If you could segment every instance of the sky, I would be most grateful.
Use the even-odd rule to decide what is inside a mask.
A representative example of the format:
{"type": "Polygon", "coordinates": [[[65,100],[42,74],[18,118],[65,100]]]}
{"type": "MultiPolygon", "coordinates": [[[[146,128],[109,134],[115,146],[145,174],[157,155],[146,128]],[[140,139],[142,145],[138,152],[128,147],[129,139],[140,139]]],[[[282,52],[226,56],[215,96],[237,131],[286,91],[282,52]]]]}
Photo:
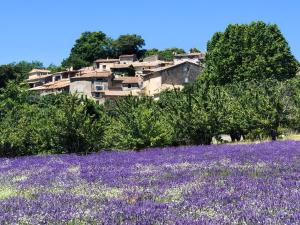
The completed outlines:
{"type": "Polygon", "coordinates": [[[294,55],[300,62],[300,0],[171,0],[68,0],[1,0],[0,7],[0,64],[5,64],[22,60],[30,61],[39,60],[46,66],[51,63],[59,65],[63,59],[67,58],[74,43],[81,33],[87,31],[102,31],[112,38],[116,38],[122,34],[140,34],[145,40],[147,48],[160,48],[177,47],[188,50],[194,46],[205,52],[207,43],[215,32],[224,30],[229,23],[246,23],[259,20],[269,23],[277,23],[288,42],[294,55]]]}

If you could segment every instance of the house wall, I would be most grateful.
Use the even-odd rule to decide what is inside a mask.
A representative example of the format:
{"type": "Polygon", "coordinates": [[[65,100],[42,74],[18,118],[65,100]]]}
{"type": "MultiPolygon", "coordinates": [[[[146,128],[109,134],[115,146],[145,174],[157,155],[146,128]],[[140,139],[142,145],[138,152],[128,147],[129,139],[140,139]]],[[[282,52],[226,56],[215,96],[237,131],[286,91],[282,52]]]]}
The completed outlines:
{"type": "Polygon", "coordinates": [[[146,95],[148,95],[152,96],[159,93],[160,89],[161,88],[163,84],[176,85],[182,85],[195,81],[196,77],[200,74],[201,70],[201,67],[195,64],[189,63],[188,62],[160,71],[156,72],[148,76],[144,77],[143,85],[143,89],[146,95]]]}
{"type": "Polygon", "coordinates": [[[70,87],[69,86],[67,87],[55,89],[43,90],[45,91],[40,92],[41,96],[43,96],[51,94],[67,93],[71,92],[70,91],[70,87]]]}
{"type": "Polygon", "coordinates": [[[128,87],[128,84],[122,84],[122,90],[125,91],[135,90],[139,89],[139,84],[131,84],[131,87],[128,87]]]}
{"type": "Polygon", "coordinates": [[[182,85],[195,81],[196,77],[200,74],[201,70],[201,67],[197,65],[189,63],[184,63],[177,66],[173,67],[169,69],[158,72],[159,74],[162,78],[162,84],[178,85],[182,85]]]}
{"type": "Polygon", "coordinates": [[[92,82],[88,80],[77,80],[75,81],[71,81],[70,86],[70,93],[72,94],[76,94],[86,96],[90,98],[92,98],[92,82]]]}
{"type": "Polygon", "coordinates": [[[137,60],[137,58],[134,54],[133,56],[120,56],[119,61],[120,59],[120,64],[129,64],[137,60]]]}
{"type": "Polygon", "coordinates": [[[198,64],[200,63],[200,59],[197,57],[192,57],[194,58],[188,57],[182,57],[180,58],[174,58],[174,63],[177,64],[188,61],[191,62],[198,64]]]}
{"type": "Polygon", "coordinates": [[[96,68],[100,70],[101,71],[110,71],[112,66],[116,65],[113,63],[96,63],[96,68]]]}
{"type": "Polygon", "coordinates": [[[151,62],[159,60],[161,60],[161,57],[158,55],[153,55],[151,56],[146,57],[142,60],[145,62],[151,62]]]}
{"type": "Polygon", "coordinates": [[[102,86],[103,88],[103,90],[108,90],[111,83],[110,82],[108,79],[105,81],[101,81],[101,79],[97,80],[97,79],[93,81],[92,82],[92,90],[96,90],[96,86],[102,86]]]}
{"type": "Polygon", "coordinates": [[[155,76],[157,77],[152,77],[149,79],[144,80],[143,83],[143,88],[145,95],[152,96],[155,94],[157,94],[158,90],[161,88],[162,82],[162,77],[160,76],[155,76]]]}

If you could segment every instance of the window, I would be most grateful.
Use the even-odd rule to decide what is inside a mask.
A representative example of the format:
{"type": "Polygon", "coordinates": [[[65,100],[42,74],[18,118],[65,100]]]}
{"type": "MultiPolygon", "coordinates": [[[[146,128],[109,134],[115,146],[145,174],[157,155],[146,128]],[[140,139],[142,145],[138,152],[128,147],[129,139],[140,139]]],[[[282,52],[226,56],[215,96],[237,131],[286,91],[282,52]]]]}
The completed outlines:
{"type": "Polygon", "coordinates": [[[130,84],[128,84],[128,88],[131,88],[133,86],[130,84]]]}
{"type": "Polygon", "coordinates": [[[104,65],[102,66],[103,70],[106,70],[106,65],[104,65]]]}
{"type": "Polygon", "coordinates": [[[95,93],[94,96],[96,98],[100,98],[101,96],[101,94],[99,93],[95,93]]]}
{"type": "Polygon", "coordinates": [[[104,90],[104,88],[101,84],[101,86],[95,86],[95,89],[98,91],[104,90]]]}
{"type": "Polygon", "coordinates": [[[95,82],[108,82],[108,79],[106,78],[99,78],[101,79],[96,79],[95,82]]]}

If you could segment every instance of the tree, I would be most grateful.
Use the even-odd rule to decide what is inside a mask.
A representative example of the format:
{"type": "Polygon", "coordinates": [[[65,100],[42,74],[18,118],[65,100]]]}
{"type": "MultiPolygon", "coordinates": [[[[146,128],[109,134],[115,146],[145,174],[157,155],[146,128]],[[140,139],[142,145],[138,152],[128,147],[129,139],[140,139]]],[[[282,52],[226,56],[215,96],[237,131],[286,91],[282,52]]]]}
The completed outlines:
{"type": "Polygon", "coordinates": [[[9,82],[11,80],[16,80],[18,83],[23,81],[28,78],[28,73],[34,68],[39,68],[39,69],[43,68],[43,63],[42,63],[38,61],[27,62],[25,61],[21,61],[17,63],[12,63],[0,66],[0,88],[2,88],[6,86],[7,82],[9,82]]]}
{"type": "Polygon", "coordinates": [[[108,114],[112,117],[108,127],[105,131],[104,142],[105,147],[109,149],[121,149],[126,150],[130,149],[137,150],[143,149],[149,147],[167,146],[171,144],[173,139],[173,131],[170,124],[166,123],[167,119],[165,115],[160,111],[153,99],[149,98],[138,98],[130,96],[123,99],[117,100],[110,104],[108,114]]]}
{"type": "Polygon", "coordinates": [[[149,49],[145,51],[144,55],[145,57],[153,55],[157,55],[161,56],[164,60],[171,61],[174,59],[174,55],[177,54],[182,54],[186,52],[183,49],[179,48],[167,48],[163,50],[158,50],[160,49],[152,48],[154,49],[149,49]]]}
{"type": "Polygon", "coordinates": [[[113,57],[115,54],[113,46],[113,40],[106,36],[107,35],[100,31],[98,32],[85,32],[81,34],[80,38],[76,40],[75,44],[71,50],[70,56],[62,62],[62,67],[69,67],[73,66],[76,69],[86,66],[90,65],[94,60],[101,58],[113,57]]]}
{"type": "Polygon", "coordinates": [[[191,53],[200,53],[201,51],[197,48],[192,48],[188,51],[191,53]]]}
{"type": "Polygon", "coordinates": [[[125,35],[120,35],[119,38],[114,41],[114,46],[116,50],[117,54],[117,56],[125,54],[135,54],[139,56],[139,54],[145,44],[145,42],[143,38],[139,35],[133,34],[127,34],[125,35]]]}
{"type": "Polygon", "coordinates": [[[153,48],[151,49],[147,49],[145,52],[144,57],[146,57],[154,55],[159,55],[160,52],[159,49],[153,48]]]}
{"type": "Polygon", "coordinates": [[[64,70],[65,69],[61,66],[58,66],[54,64],[50,64],[47,68],[47,70],[50,70],[52,74],[53,73],[56,73],[64,70]]]}
{"type": "Polygon", "coordinates": [[[215,84],[223,84],[242,81],[259,80],[270,78],[281,80],[289,79],[295,76],[297,69],[297,62],[291,52],[288,44],[277,26],[277,25],[266,24],[263,22],[254,22],[250,24],[241,24],[229,25],[224,32],[217,32],[208,43],[207,48],[205,74],[206,79],[215,84]]]}
{"type": "Polygon", "coordinates": [[[174,55],[177,54],[182,54],[186,52],[183,49],[179,48],[168,48],[166,49],[165,49],[159,52],[159,54],[164,60],[171,61],[174,59],[174,55]]]}

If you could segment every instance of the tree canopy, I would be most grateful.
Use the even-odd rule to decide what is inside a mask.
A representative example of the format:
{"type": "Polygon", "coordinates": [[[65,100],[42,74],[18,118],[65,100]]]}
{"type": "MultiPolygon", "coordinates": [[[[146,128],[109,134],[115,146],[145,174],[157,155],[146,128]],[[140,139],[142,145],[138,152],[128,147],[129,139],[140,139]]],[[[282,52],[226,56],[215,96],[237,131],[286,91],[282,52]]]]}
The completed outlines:
{"type": "Polygon", "coordinates": [[[88,66],[95,60],[99,58],[114,57],[113,40],[104,33],[100,31],[98,32],[86,32],[82,33],[79,39],[77,39],[72,49],[69,57],[62,62],[63,67],[69,67],[73,66],[76,70],[82,67],[88,66]]]}
{"type": "Polygon", "coordinates": [[[297,69],[297,62],[291,53],[290,48],[287,42],[277,26],[272,24],[267,24],[263,22],[252,22],[254,23],[238,25],[240,24],[229,25],[224,32],[217,32],[207,44],[206,63],[206,70],[205,77],[215,84],[223,84],[248,80],[258,80],[270,78],[281,80],[289,79],[295,76],[297,69]]]}
{"type": "Polygon", "coordinates": [[[106,35],[106,34],[100,31],[98,32],[86,32],[82,33],[79,39],[77,39],[74,45],[68,58],[62,61],[62,65],[64,68],[73,66],[74,69],[78,69],[83,67],[90,66],[96,59],[103,58],[113,58],[123,54],[141,54],[142,48],[145,44],[144,39],[140,36],[135,34],[131,34],[121,35],[118,39],[114,40],[106,35]]]}
{"type": "Polygon", "coordinates": [[[142,48],[145,44],[145,42],[143,38],[139,35],[133,34],[128,34],[124,35],[120,35],[119,38],[114,41],[114,46],[118,56],[120,55],[129,54],[134,54],[139,55],[139,53],[142,49],[142,48]]]}
{"type": "Polygon", "coordinates": [[[167,48],[163,50],[160,50],[155,48],[146,50],[145,54],[144,55],[146,56],[157,55],[161,56],[164,60],[171,61],[173,60],[174,56],[174,54],[181,54],[186,52],[182,49],[180,48],[176,48],[174,47],[172,48],[167,48]]]}
{"type": "Polygon", "coordinates": [[[192,48],[188,51],[190,51],[190,53],[200,53],[201,51],[197,48],[192,48]]]}
{"type": "Polygon", "coordinates": [[[20,82],[27,78],[28,78],[28,74],[33,68],[37,68],[40,69],[44,68],[43,63],[39,61],[25,62],[27,61],[21,61],[17,63],[12,63],[4,65],[0,65],[0,88],[2,88],[6,86],[7,82],[9,82],[11,80],[15,80],[18,82],[20,82]]]}

